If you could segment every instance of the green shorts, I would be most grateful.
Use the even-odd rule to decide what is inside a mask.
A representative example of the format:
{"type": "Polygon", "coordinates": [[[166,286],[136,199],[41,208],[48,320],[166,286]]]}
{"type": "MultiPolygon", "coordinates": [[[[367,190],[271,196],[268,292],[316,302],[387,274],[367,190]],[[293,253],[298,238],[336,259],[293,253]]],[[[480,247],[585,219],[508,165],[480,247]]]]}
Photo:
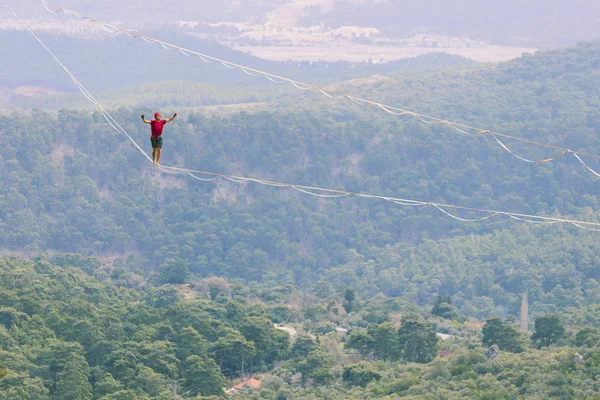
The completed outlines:
{"type": "Polygon", "coordinates": [[[163,140],[162,142],[162,137],[157,138],[159,139],[151,139],[152,148],[162,148],[162,146],[163,140]]]}

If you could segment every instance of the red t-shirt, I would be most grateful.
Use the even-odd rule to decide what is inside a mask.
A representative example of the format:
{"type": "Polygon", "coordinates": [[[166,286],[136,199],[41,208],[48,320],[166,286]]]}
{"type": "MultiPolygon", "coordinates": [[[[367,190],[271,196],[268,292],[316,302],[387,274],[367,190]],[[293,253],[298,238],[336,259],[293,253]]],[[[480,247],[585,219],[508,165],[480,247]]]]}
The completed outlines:
{"type": "Polygon", "coordinates": [[[152,139],[158,139],[162,134],[163,128],[166,123],[166,120],[159,120],[161,121],[151,120],[151,125],[152,139]]]}

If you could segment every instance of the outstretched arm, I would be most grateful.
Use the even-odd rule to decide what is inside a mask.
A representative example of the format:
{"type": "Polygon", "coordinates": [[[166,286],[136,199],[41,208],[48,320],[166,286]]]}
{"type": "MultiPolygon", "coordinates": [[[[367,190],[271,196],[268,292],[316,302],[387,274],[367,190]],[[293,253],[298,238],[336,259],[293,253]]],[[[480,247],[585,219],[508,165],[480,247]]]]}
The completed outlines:
{"type": "Polygon", "coordinates": [[[174,120],[177,116],[177,113],[174,113],[172,117],[166,120],[166,122],[170,122],[174,120]]]}
{"type": "Polygon", "coordinates": [[[142,113],[141,117],[144,123],[148,124],[152,124],[150,123],[152,122],[145,119],[145,115],[143,114],[142,113]]]}

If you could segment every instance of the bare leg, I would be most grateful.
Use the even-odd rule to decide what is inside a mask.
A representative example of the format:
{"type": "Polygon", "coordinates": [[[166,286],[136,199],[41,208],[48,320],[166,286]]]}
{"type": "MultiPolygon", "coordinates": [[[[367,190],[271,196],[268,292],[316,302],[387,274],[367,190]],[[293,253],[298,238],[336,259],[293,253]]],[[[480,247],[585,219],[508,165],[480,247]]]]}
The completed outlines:
{"type": "Polygon", "coordinates": [[[161,156],[161,148],[157,148],[156,161],[156,165],[159,166],[160,166],[160,163],[159,163],[161,156]]]}
{"type": "Polygon", "coordinates": [[[152,160],[154,165],[156,165],[157,162],[156,159],[157,148],[153,148],[152,155],[152,160]]]}

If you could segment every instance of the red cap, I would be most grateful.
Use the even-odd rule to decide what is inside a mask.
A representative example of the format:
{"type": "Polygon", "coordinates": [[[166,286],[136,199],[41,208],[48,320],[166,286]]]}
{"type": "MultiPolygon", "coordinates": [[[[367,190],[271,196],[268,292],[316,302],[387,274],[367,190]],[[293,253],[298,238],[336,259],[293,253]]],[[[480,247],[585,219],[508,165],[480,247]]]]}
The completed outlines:
{"type": "Polygon", "coordinates": [[[158,112],[156,112],[154,115],[155,118],[158,118],[162,115],[158,112]]]}

